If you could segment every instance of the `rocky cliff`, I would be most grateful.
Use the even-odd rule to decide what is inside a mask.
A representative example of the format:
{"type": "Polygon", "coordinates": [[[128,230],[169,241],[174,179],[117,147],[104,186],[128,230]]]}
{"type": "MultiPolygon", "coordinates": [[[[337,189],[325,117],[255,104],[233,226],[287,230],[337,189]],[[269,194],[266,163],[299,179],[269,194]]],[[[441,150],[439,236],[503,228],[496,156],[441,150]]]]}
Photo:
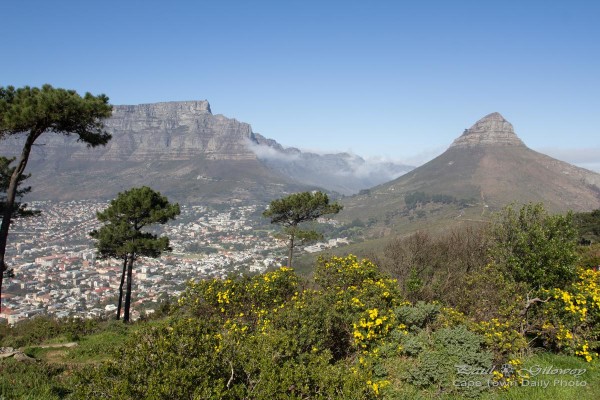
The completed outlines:
{"type": "MultiPolygon", "coordinates": [[[[219,201],[255,199],[269,199],[283,193],[312,188],[295,182],[288,177],[265,166],[248,147],[252,132],[250,125],[219,115],[213,115],[208,101],[186,101],[114,107],[113,115],[105,121],[106,129],[114,136],[106,146],[91,149],[76,141],[76,137],[50,133],[42,135],[32,150],[27,172],[33,174],[28,182],[33,188],[30,199],[56,199],[113,198],[118,192],[134,186],[148,185],[180,201],[219,201]]],[[[22,147],[22,138],[0,141],[2,155],[17,155],[22,147]]]]}
{"type": "MultiPolygon", "coordinates": [[[[32,153],[32,159],[54,160],[54,159],[110,161],[130,161],[189,160],[199,157],[212,160],[247,160],[256,158],[253,152],[249,150],[245,143],[252,135],[251,125],[219,115],[213,115],[208,101],[186,101],[136,105],[115,106],[111,117],[105,123],[106,129],[114,136],[106,146],[91,150],[76,143],[73,138],[62,135],[46,134],[40,138],[32,153]]],[[[9,146],[13,152],[20,146],[20,142],[14,140],[9,146]]]]}
{"type": "Polygon", "coordinates": [[[495,112],[485,116],[475,123],[471,128],[466,130],[463,134],[454,141],[450,147],[457,148],[466,148],[478,146],[525,146],[515,133],[512,124],[506,120],[500,113],[495,112]]]}
{"type": "MultiPolygon", "coordinates": [[[[33,188],[30,199],[61,199],[112,198],[118,192],[134,186],[147,185],[183,200],[223,201],[234,199],[270,199],[289,192],[319,188],[346,194],[351,194],[394,178],[411,167],[391,163],[374,165],[357,156],[344,153],[323,155],[302,152],[294,148],[284,148],[275,141],[253,133],[250,125],[222,115],[213,115],[208,101],[185,101],[135,105],[114,106],[112,117],[105,121],[106,129],[114,136],[106,146],[91,149],[75,141],[76,137],[50,133],[42,135],[32,150],[27,171],[33,175],[29,182],[33,188]]],[[[16,155],[20,153],[23,138],[9,138],[0,142],[1,155],[16,155]]]]}

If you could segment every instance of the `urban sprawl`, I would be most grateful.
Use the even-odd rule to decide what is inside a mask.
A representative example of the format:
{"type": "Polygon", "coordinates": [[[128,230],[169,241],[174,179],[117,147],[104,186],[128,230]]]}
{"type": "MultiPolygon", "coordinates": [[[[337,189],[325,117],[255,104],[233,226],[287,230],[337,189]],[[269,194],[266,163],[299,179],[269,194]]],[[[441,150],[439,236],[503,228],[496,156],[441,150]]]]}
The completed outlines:
{"type": "MultiPolygon", "coordinates": [[[[59,318],[68,317],[92,318],[110,315],[115,312],[123,262],[117,259],[99,259],[89,232],[100,227],[95,213],[107,207],[109,202],[83,201],[64,202],[32,202],[30,208],[42,211],[38,216],[13,220],[6,257],[8,264],[13,270],[14,276],[4,280],[0,317],[13,324],[20,320],[43,314],[53,315],[59,318]]],[[[273,237],[274,230],[259,216],[263,209],[256,205],[238,205],[215,207],[181,205],[181,216],[167,225],[156,227],[155,233],[168,236],[173,250],[157,259],[140,258],[134,262],[132,319],[154,312],[161,302],[180,295],[189,280],[225,276],[232,273],[245,273],[260,272],[285,262],[286,243],[273,237]]],[[[348,242],[344,237],[305,247],[305,251],[314,252],[348,242]]]]}

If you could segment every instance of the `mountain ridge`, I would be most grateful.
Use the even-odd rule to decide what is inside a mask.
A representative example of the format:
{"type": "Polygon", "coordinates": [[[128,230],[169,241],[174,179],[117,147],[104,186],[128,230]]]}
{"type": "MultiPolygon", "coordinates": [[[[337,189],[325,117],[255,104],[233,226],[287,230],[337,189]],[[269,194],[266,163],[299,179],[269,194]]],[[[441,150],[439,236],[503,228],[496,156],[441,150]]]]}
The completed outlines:
{"type": "MultiPolygon", "coordinates": [[[[113,106],[113,115],[105,121],[106,130],[114,136],[106,146],[90,149],[76,142],[75,137],[51,133],[42,135],[32,150],[26,172],[33,174],[28,182],[33,188],[27,199],[65,200],[93,198],[112,198],[119,192],[134,186],[149,185],[181,201],[227,201],[233,199],[266,201],[296,191],[319,189],[349,194],[385,181],[374,176],[354,177],[345,155],[329,155],[325,156],[286,149],[275,141],[254,133],[250,124],[219,114],[214,115],[207,99],[198,101],[168,102],[113,106]],[[268,148],[289,156],[293,151],[298,157],[293,163],[271,162],[257,156],[257,150],[268,148]],[[339,184],[335,172],[348,171],[344,177],[344,184],[339,184]]],[[[24,138],[13,137],[0,141],[3,156],[19,155],[24,138]]]]}
{"type": "Polygon", "coordinates": [[[452,219],[457,220],[472,218],[477,219],[510,203],[543,202],[550,212],[564,212],[568,210],[589,211],[600,207],[600,174],[567,163],[529,149],[514,131],[512,125],[498,113],[491,113],[481,119],[455,139],[445,152],[428,162],[394,180],[372,188],[368,193],[343,200],[345,208],[340,217],[349,220],[356,218],[379,222],[380,232],[409,231],[423,223],[452,219]],[[406,198],[422,192],[424,198],[436,195],[454,199],[451,205],[431,202],[421,204],[415,209],[409,209],[406,198]]]}

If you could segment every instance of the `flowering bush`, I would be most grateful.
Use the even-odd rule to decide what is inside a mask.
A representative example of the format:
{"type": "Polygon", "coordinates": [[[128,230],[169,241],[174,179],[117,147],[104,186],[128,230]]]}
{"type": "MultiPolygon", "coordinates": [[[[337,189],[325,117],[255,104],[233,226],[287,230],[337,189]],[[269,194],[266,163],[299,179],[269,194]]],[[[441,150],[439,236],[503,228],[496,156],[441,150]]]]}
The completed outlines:
{"type": "Polygon", "coordinates": [[[542,297],[547,295],[547,300],[538,311],[538,323],[534,330],[544,341],[546,346],[571,354],[581,356],[589,362],[598,357],[600,349],[600,272],[589,269],[579,269],[578,274],[578,279],[565,289],[554,288],[556,289],[542,291],[542,297]]]}
{"type": "Polygon", "coordinates": [[[527,347],[527,341],[523,334],[519,331],[519,320],[516,318],[508,318],[503,320],[494,318],[489,321],[483,321],[471,324],[471,329],[484,337],[486,346],[495,354],[495,360],[499,363],[503,363],[510,359],[519,355],[522,355],[527,347]]]}

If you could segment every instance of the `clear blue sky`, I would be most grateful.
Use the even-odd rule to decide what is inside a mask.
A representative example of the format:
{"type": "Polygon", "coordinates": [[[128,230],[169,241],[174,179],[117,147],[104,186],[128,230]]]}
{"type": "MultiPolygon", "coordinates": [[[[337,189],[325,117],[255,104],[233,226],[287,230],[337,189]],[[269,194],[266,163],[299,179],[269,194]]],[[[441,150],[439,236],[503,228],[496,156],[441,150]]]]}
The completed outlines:
{"type": "Polygon", "coordinates": [[[516,132],[529,146],[589,168],[600,169],[600,1],[323,1],[47,1],[7,0],[0,3],[0,85],[37,86],[46,83],[83,92],[106,93],[114,104],[134,104],[178,100],[209,99],[213,111],[252,124],[253,130],[289,146],[327,151],[351,151],[363,155],[419,162],[444,150],[463,130],[488,113],[498,111],[514,124],[516,132]]]}

